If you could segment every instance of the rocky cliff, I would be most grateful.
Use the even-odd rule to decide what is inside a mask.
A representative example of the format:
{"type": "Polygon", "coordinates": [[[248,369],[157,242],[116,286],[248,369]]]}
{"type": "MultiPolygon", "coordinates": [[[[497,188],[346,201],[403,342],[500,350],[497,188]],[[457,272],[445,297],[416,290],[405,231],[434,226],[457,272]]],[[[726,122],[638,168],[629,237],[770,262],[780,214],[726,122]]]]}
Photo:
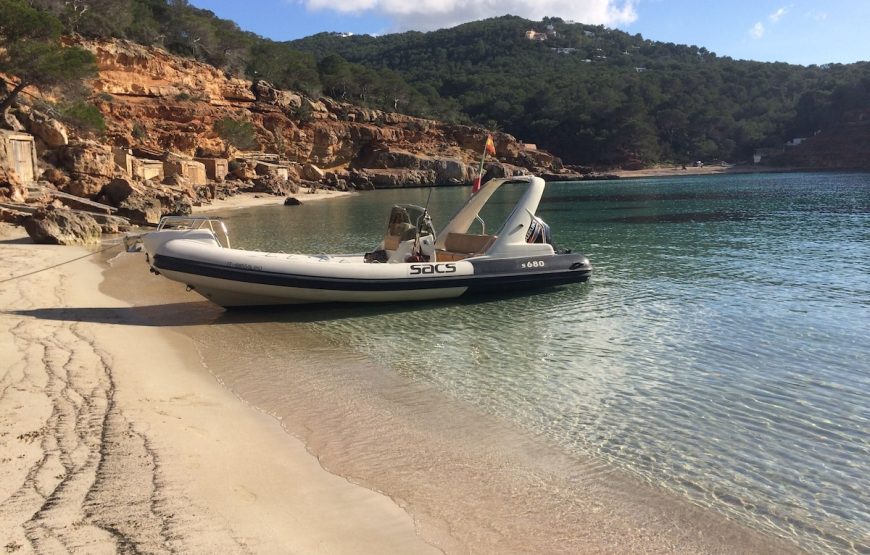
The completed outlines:
{"type": "MultiPolygon", "coordinates": [[[[90,83],[91,99],[105,117],[106,130],[98,136],[67,128],[45,113],[47,91],[36,91],[13,112],[17,132],[26,131],[39,157],[32,176],[16,176],[14,167],[0,159],[0,217],[21,223],[41,205],[52,203],[91,213],[105,230],[118,230],[119,215],[135,223],[156,223],[163,214],[189,214],[192,205],[241,191],[287,194],[300,186],[368,189],[392,187],[467,184],[476,177],[478,159],[488,133],[484,129],[429,120],[364,108],[326,98],[315,99],[294,91],[277,90],[265,81],[254,82],[229,76],[214,67],[127,41],[97,42],[71,37],[68,42],[88,49],[96,55],[99,73],[90,83]],[[232,136],[220,131],[222,121],[243,125],[248,131],[249,151],[241,152],[233,146],[232,136]],[[33,207],[20,202],[23,196],[33,207]]],[[[487,162],[487,176],[494,177],[523,173],[566,174],[559,160],[504,133],[493,133],[497,154],[487,162]]]]}
{"type": "MultiPolygon", "coordinates": [[[[339,178],[381,186],[468,183],[473,177],[473,168],[486,136],[485,130],[363,108],[326,98],[314,99],[297,92],[277,90],[268,84],[229,77],[212,66],[168,54],[162,50],[124,41],[102,42],[78,41],[79,45],[95,52],[100,72],[93,84],[96,100],[107,121],[106,141],[121,147],[146,147],[189,155],[217,155],[231,158],[238,153],[215,131],[215,123],[226,118],[252,122],[260,149],[300,165],[311,164],[337,173],[339,178]]],[[[508,134],[496,133],[494,137],[499,162],[489,172],[502,173],[520,170],[551,173],[560,169],[559,160],[546,153],[528,148],[508,134]]]]}

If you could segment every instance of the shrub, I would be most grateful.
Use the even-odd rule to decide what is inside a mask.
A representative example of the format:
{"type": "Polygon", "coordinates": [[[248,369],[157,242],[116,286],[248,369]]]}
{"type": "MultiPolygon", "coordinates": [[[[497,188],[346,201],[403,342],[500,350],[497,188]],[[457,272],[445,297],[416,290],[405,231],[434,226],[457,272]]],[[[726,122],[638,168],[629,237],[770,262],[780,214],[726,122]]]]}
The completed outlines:
{"type": "Polygon", "coordinates": [[[141,123],[137,122],[133,124],[131,133],[134,138],[139,141],[144,141],[148,136],[146,129],[141,123]]]}
{"type": "Polygon", "coordinates": [[[241,150],[256,150],[260,148],[253,125],[250,121],[242,120],[237,120],[230,118],[225,118],[215,122],[215,129],[219,136],[230,144],[241,150]]]}
{"type": "Polygon", "coordinates": [[[102,114],[98,108],[91,104],[82,101],[78,101],[59,106],[59,113],[62,120],[72,125],[82,129],[99,133],[104,133],[106,126],[105,121],[102,114]]]}

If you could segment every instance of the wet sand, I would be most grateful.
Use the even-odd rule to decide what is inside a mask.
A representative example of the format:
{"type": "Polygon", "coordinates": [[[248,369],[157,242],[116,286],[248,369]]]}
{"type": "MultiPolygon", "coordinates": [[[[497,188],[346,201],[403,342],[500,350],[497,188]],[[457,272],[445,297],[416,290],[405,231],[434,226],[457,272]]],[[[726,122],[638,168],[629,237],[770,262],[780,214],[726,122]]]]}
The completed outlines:
{"type": "MultiPolygon", "coordinates": [[[[342,389],[334,383],[268,383],[269,389],[292,389],[299,402],[292,410],[277,410],[236,387],[238,375],[222,374],[221,365],[244,373],[257,359],[248,356],[252,345],[234,345],[227,315],[177,284],[147,273],[141,254],[121,254],[107,267],[92,256],[20,279],[0,283],[0,459],[0,535],[7,549],[28,552],[66,551],[384,553],[792,553],[795,548],[637,482],[596,461],[563,460],[550,447],[426,391],[408,398],[401,377],[387,375],[342,389]],[[227,339],[224,349],[203,360],[192,337],[211,332],[227,339]],[[476,419],[479,425],[456,436],[451,426],[476,419]]],[[[0,280],[86,255],[84,249],[35,246],[8,231],[0,240],[0,280]]],[[[340,372],[356,362],[321,360],[326,352],[307,354],[313,367],[340,372]]]]}

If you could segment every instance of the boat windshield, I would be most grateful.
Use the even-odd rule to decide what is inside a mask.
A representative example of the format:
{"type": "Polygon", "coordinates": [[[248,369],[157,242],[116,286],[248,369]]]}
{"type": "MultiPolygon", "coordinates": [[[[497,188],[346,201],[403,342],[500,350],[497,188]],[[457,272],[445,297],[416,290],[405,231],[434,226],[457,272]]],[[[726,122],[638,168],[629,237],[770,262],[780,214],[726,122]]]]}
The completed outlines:
{"type": "Polygon", "coordinates": [[[417,205],[409,204],[396,205],[391,209],[388,225],[387,236],[399,237],[405,240],[414,238],[418,229],[423,236],[428,233],[434,235],[434,231],[431,228],[431,223],[428,219],[426,209],[417,205]]]}

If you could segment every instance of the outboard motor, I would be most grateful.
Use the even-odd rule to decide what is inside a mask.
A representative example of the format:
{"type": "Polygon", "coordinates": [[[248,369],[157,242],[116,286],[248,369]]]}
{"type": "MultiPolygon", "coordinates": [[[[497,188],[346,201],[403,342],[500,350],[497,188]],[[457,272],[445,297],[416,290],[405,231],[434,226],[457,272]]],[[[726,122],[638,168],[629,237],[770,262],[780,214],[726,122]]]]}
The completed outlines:
{"type": "Polygon", "coordinates": [[[525,237],[527,243],[537,243],[552,244],[552,236],[550,228],[541,218],[534,216],[525,237]]]}

